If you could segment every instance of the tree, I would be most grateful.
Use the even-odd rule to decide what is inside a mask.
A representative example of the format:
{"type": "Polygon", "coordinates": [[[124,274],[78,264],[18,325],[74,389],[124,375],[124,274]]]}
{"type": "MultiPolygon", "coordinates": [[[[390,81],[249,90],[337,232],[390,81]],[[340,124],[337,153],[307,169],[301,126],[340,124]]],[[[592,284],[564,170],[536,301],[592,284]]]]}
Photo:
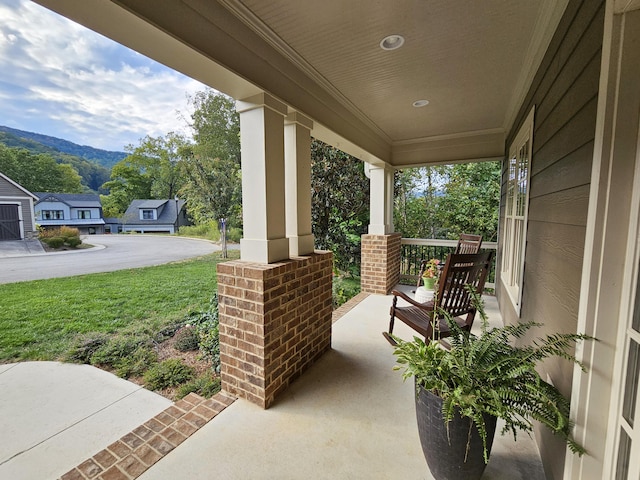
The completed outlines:
{"type": "Polygon", "coordinates": [[[198,93],[190,99],[195,111],[191,115],[194,143],[186,148],[180,170],[185,183],[179,193],[185,197],[189,214],[197,224],[226,218],[229,226],[242,227],[241,201],[242,199],[240,161],[239,117],[232,99],[209,89],[198,93]]]}
{"type": "Polygon", "coordinates": [[[33,154],[24,149],[12,148],[0,144],[0,171],[14,181],[30,191],[35,192],[78,193],[83,191],[80,175],[70,164],[59,164],[50,156],[46,154],[33,154]]]}
{"type": "Polygon", "coordinates": [[[457,164],[450,167],[448,182],[445,186],[444,193],[439,202],[437,215],[442,225],[446,229],[448,238],[457,239],[461,232],[481,234],[484,241],[496,241],[498,224],[500,192],[500,182],[501,166],[499,162],[478,162],[474,163],[457,164]]]}
{"type": "Polygon", "coordinates": [[[114,165],[111,175],[111,180],[102,186],[109,191],[109,195],[101,195],[104,217],[119,217],[123,215],[133,199],[145,199],[151,197],[151,178],[137,167],[129,164],[126,159],[114,165]]]}
{"type": "Polygon", "coordinates": [[[410,238],[442,238],[457,239],[462,232],[482,234],[485,241],[496,241],[497,233],[501,167],[499,162],[480,162],[442,166],[425,167],[403,171],[396,175],[394,221],[397,231],[410,238]]]}
{"type": "Polygon", "coordinates": [[[210,89],[195,93],[189,100],[194,109],[191,115],[191,126],[193,130],[193,137],[198,148],[198,154],[202,157],[217,158],[223,160],[232,160],[240,164],[240,135],[239,116],[236,111],[233,99],[210,89]]]}
{"type": "Polygon", "coordinates": [[[137,147],[130,145],[125,148],[130,154],[113,167],[110,180],[102,186],[110,191],[109,196],[102,196],[104,216],[121,216],[134,199],[171,199],[175,197],[183,183],[180,177],[180,162],[188,146],[187,140],[181,135],[171,132],[165,136],[156,138],[148,136],[142,139],[137,147]]]}
{"type": "Polygon", "coordinates": [[[365,176],[362,162],[318,140],[313,140],[311,149],[312,189],[312,228],[317,248],[333,251],[335,267],[339,270],[359,275],[360,271],[360,251],[361,235],[367,232],[369,221],[369,181],[365,176]]]}
{"type": "Polygon", "coordinates": [[[196,224],[200,224],[225,218],[230,226],[241,226],[241,203],[242,197],[241,186],[240,169],[235,160],[206,157],[193,157],[184,161],[181,168],[185,182],[180,192],[187,200],[189,214],[196,224]]]}

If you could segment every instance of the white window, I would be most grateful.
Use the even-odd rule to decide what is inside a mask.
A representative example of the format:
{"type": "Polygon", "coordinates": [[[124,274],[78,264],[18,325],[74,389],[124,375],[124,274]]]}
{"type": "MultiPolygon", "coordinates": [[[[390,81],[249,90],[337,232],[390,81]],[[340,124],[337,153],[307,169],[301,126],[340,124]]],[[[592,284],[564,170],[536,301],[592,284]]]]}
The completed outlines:
{"type": "Polygon", "coordinates": [[[152,209],[141,209],[140,214],[140,219],[143,220],[156,220],[156,215],[155,217],[156,210],[152,209]]]}
{"type": "Polygon", "coordinates": [[[89,210],[78,210],[78,219],[90,219],[91,217],[91,211],[89,210]]]}
{"type": "Polygon", "coordinates": [[[60,220],[64,219],[64,212],[60,210],[43,210],[42,213],[42,219],[45,220],[60,220]]]}
{"type": "Polygon", "coordinates": [[[503,247],[501,271],[501,280],[518,314],[520,314],[524,268],[529,192],[530,168],[532,149],[534,110],[533,108],[516,136],[509,150],[508,173],[504,221],[503,230],[503,247]]]}

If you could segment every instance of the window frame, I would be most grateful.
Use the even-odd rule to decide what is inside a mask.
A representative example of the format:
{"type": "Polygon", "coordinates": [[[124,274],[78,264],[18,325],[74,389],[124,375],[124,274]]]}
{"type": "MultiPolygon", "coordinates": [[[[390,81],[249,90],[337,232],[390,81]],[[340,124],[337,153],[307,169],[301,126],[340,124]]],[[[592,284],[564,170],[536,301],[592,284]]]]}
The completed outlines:
{"type": "Polygon", "coordinates": [[[41,213],[41,219],[44,220],[64,220],[64,210],[42,210],[41,213]]]}
{"type": "Polygon", "coordinates": [[[532,150],[534,131],[535,105],[524,121],[509,148],[508,165],[503,226],[503,243],[501,267],[501,282],[519,318],[521,313],[527,233],[530,190],[532,150]],[[524,194],[517,194],[524,189],[524,194]]]}
{"type": "Polygon", "coordinates": [[[157,219],[156,214],[156,210],[154,209],[141,209],[140,212],[140,219],[143,220],[155,220],[157,219]],[[146,217],[148,216],[144,215],[148,213],[150,213],[150,217],[146,217]]]}

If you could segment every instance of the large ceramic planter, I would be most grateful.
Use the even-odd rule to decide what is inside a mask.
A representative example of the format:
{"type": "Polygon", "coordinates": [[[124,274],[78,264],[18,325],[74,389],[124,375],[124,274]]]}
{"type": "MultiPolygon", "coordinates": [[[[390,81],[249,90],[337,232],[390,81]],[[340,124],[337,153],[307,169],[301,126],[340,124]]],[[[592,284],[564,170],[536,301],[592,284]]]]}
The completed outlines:
{"type": "MultiPolygon", "coordinates": [[[[457,415],[447,424],[444,420],[442,414],[443,399],[418,386],[416,397],[416,410],[419,434],[424,454],[431,473],[436,480],[479,480],[486,466],[484,461],[482,440],[475,425],[471,426],[470,432],[471,419],[457,415]]],[[[489,453],[492,445],[496,426],[496,417],[486,416],[485,421],[487,432],[487,444],[489,453]]]]}

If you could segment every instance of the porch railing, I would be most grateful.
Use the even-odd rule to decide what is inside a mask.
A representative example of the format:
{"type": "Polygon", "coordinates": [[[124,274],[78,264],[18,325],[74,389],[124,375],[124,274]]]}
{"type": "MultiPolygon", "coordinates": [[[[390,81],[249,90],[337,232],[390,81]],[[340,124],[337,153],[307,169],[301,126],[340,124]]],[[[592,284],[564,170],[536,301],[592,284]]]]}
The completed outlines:
{"type": "MultiPolygon", "coordinates": [[[[457,245],[457,240],[429,239],[401,238],[401,281],[416,284],[420,268],[420,264],[423,259],[427,260],[433,258],[441,260],[444,263],[448,254],[454,252],[457,245]]],[[[494,254],[490,271],[485,287],[488,290],[495,289],[495,277],[496,255],[494,254]]],[[[497,250],[497,242],[483,242],[481,251],[493,250],[497,250]]]]}

